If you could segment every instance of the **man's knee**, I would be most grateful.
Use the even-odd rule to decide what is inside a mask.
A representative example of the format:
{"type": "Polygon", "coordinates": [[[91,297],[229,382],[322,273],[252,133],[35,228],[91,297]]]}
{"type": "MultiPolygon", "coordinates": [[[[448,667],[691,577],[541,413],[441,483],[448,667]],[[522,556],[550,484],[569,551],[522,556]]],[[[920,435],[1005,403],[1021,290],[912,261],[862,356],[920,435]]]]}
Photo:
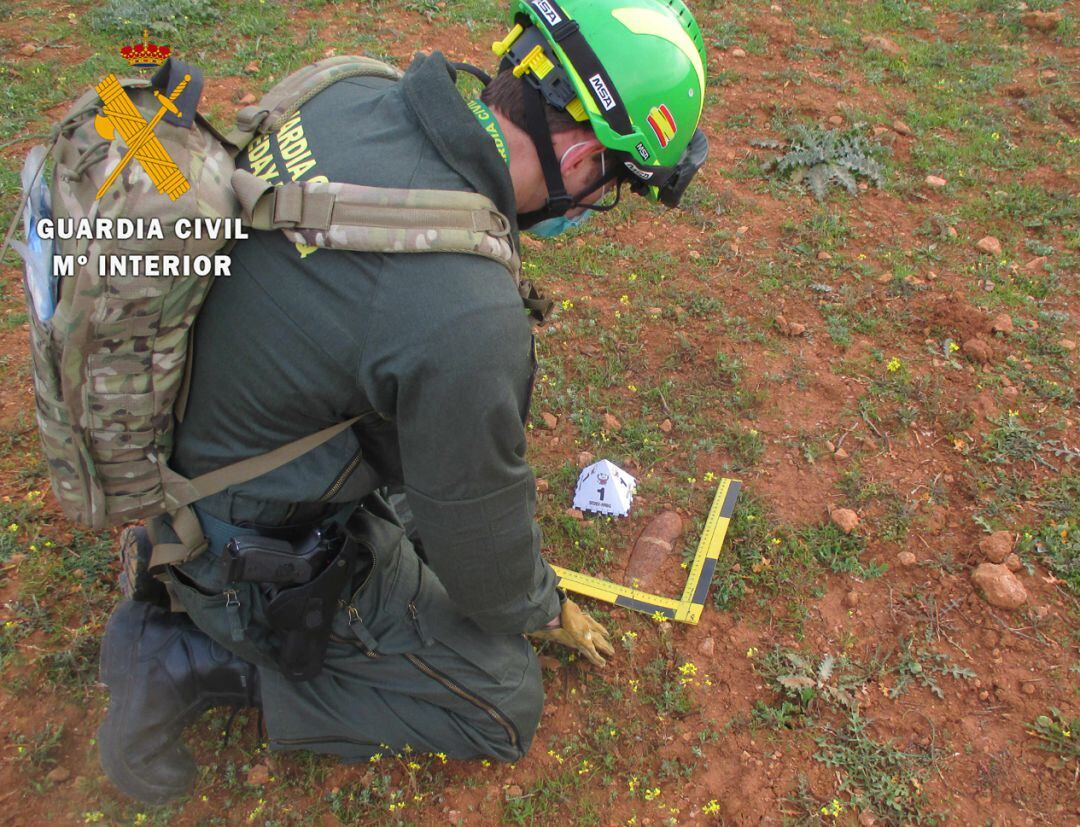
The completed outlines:
{"type": "Polygon", "coordinates": [[[512,732],[507,732],[505,737],[498,738],[492,745],[492,755],[498,759],[509,762],[517,761],[528,752],[540,722],[544,700],[544,692],[539,664],[531,645],[523,640],[524,669],[516,686],[508,687],[504,695],[500,698],[497,712],[506,718],[512,732]]]}

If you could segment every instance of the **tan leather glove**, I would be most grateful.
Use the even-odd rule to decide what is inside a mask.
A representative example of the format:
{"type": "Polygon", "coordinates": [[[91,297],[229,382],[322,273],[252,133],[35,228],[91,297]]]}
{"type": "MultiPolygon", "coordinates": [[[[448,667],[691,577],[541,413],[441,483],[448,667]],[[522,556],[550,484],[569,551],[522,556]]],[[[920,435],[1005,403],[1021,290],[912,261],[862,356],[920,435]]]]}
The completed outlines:
{"type": "Polygon", "coordinates": [[[533,637],[542,640],[550,640],[578,651],[596,666],[604,666],[606,662],[600,653],[610,656],[614,655],[614,649],[609,640],[609,634],[603,626],[583,612],[575,602],[567,598],[562,604],[559,626],[545,628],[529,634],[533,637]]]}

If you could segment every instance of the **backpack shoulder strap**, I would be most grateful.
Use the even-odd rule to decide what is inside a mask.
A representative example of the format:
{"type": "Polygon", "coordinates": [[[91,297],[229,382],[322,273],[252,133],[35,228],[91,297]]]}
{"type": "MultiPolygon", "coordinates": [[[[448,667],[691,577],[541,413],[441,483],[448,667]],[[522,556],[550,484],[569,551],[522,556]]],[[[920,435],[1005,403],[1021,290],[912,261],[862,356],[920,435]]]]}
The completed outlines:
{"type": "Polygon", "coordinates": [[[293,242],[324,248],[369,252],[453,252],[475,254],[500,262],[517,281],[520,273],[520,260],[512,242],[509,221],[486,196],[468,191],[388,188],[329,182],[296,182],[275,186],[242,169],[234,172],[231,181],[241,206],[241,219],[247,225],[260,230],[281,230],[293,242]]]}
{"type": "Polygon", "coordinates": [[[396,68],[375,59],[361,56],[337,56],[315,62],[289,75],[270,90],[259,103],[242,108],[237,115],[237,125],[224,139],[239,152],[258,134],[272,133],[299,110],[301,106],[333,83],[348,77],[365,76],[399,80],[403,73],[396,68]]]}

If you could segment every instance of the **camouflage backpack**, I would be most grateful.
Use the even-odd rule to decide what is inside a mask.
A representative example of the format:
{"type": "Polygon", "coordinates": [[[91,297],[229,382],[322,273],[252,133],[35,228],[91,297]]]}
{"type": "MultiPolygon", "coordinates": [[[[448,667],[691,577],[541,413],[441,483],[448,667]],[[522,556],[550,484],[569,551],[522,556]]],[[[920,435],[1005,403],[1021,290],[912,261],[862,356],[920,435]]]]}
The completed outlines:
{"type": "MultiPolygon", "coordinates": [[[[107,80],[80,98],[53,132],[55,167],[49,191],[54,218],[158,218],[165,240],[56,239],[54,253],[78,259],[72,275],[52,279],[52,318],[40,318],[32,293],[30,260],[24,251],[37,419],[55,495],[68,516],[95,529],[168,513],[183,545],[154,548],[154,566],[189,559],[206,547],[190,503],[279,467],[332,438],[357,420],[352,418],[270,452],[189,480],[168,467],[176,419],[182,420],[186,399],[186,373],[192,325],[213,281],[205,276],[99,276],[98,259],[106,255],[169,253],[204,255],[226,252],[230,241],[180,238],[174,230],[179,219],[240,217],[251,229],[281,230],[293,241],[319,247],[382,252],[466,252],[498,260],[517,278],[519,263],[506,219],[485,196],[469,192],[385,189],[338,183],[291,182],[277,188],[234,166],[233,157],[257,137],[275,132],[309,99],[338,79],[363,74],[398,80],[399,70],[363,57],[336,57],[310,65],[280,82],[258,104],[239,111],[237,127],[224,139],[191,107],[187,122],[166,116],[152,132],[190,184],[190,190],[174,200],[160,192],[139,163],[130,163],[100,199],[97,194],[129,148],[102,137],[102,112],[115,124],[118,114],[108,100],[128,98],[127,115],[149,124],[165,105],[163,92],[175,99],[185,74],[201,85],[197,69],[171,60],[150,80],[107,80]]],[[[28,244],[36,225],[27,218],[28,244]]]]}

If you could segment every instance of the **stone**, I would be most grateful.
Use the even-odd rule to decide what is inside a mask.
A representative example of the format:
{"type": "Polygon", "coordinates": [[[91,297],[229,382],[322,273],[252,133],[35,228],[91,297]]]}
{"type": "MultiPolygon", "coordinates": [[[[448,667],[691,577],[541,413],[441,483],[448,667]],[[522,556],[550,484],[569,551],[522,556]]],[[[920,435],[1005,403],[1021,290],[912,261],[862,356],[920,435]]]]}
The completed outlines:
{"type": "Polygon", "coordinates": [[[917,563],[917,557],[912,551],[902,551],[897,556],[897,560],[900,565],[906,568],[913,566],[917,563]]]}
{"type": "Polygon", "coordinates": [[[247,63],[244,67],[243,72],[250,74],[254,74],[258,73],[260,67],[258,61],[252,60],[247,63]]]}
{"type": "Polygon", "coordinates": [[[1036,691],[1036,686],[1034,682],[1024,682],[1022,685],[1021,690],[1024,694],[1029,695],[1034,695],[1036,691]]]}
{"type": "Polygon", "coordinates": [[[862,39],[862,43],[867,50],[879,51],[891,56],[900,56],[903,52],[900,46],[890,39],[882,36],[869,36],[862,39]]]}
{"type": "Polygon", "coordinates": [[[542,494],[547,493],[550,489],[550,484],[548,480],[541,478],[536,480],[536,490],[538,494],[542,494]]]}
{"type": "Polygon", "coordinates": [[[1008,610],[1017,609],[1027,601],[1028,595],[1022,583],[1006,566],[993,563],[980,563],[972,573],[972,581],[986,602],[992,606],[1008,610]]]}
{"type": "Polygon", "coordinates": [[[989,344],[978,338],[972,338],[963,343],[962,348],[964,353],[974,362],[978,364],[987,364],[993,359],[993,349],[989,344]]]}
{"type": "Polygon", "coordinates": [[[698,649],[699,654],[707,658],[712,658],[715,654],[715,640],[711,637],[706,637],[699,646],[698,649]]]}
{"type": "Polygon", "coordinates": [[[251,92],[247,92],[236,102],[241,106],[248,106],[256,103],[258,99],[255,94],[251,92]]]}
{"type": "Polygon", "coordinates": [[[976,242],[975,246],[977,250],[996,257],[1002,255],[1002,247],[1000,242],[996,237],[988,235],[983,237],[976,242]]]}
{"type": "Polygon", "coordinates": [[[32,56],[38,51],[38,47],[31,43],[27,43],[22,46],[19,50],[19,54],[23,56],[32,56]]]}
{"type": "Polygon", "coordinates": [[[747,55],[746,51],[741,48],[735,48],[731,50],[731,56],[738,58],[745,58],[747,55]]]}
{"type": "Polygon", "coordinates": [[[1049,261],[1049,256],[1037,256],[1027,262],[1024,266],[1024,270],[1028,272],[1035,272],[1040,269],[1045,269],[1045,264],[1049,261]]]}
{"type": "Polygon", "coordinates": [[[660,424],[659,429],[664,433],[671,433],[673,429],[673,423],[669,418],[665,418],[660,424]]]}
{"type": "Polygon", "coordinates": [[[806,330],[806,326],[800,323],[788,322],[784,316],[778,315],[774,320],[775,324],[782,335],[793,337],[801,336],[806,330]]]}
{"type": "Polygon", "coordinates": [[[69,770],[63,767],[58,766],[51,770],[46,775],[46,780],[51,783],[56,784],[62,783],[68,780],[72,776],[69,770]]]}
{"type": "Polygon", "coordinates": [[[904,121],[897,119],[892,124],[892,129],[899,134],[906,137],[909,137],[913,135],[913,130],[904,121]]]}
{"type": "Polygon", "coordinates": [[[819,251],[816,256],[817,260],[822,261],[829,261],[833,259],[832,255],[826,251],[819,251]]]}
{"type": "Polygon", "coordinates": [[[558,417],[552,413],[546,411],[541,413],[542,427],[546,430],[555,430],[558,424],[558,417]]]}
{"type": "Polygon", "coordinates": [[[979,550],[990,563],[1003,563],[1012,551],[1014,542],[1014,535],[1007,531],[996,531],[978,541],[979,550]]]}
{"type": "Polygon", "coordinates": [[[993,333],[1010,334],[1014,332],[1014,325],[1011,317],[1007,312],[997,315],[991,324],[991,330],[993,333]]]}
{"type": "Polygon", "coordinates": [[[844,123],[844,118],[839,115],[832,115],[826,120],[830,125],[838,127],[844,123]]]}
{"type": "Polygon", "coordinates": [[[1028,11],[1020,16],[1021,23],[1027,28],[1042,32],[1050,32],[1056,29],[1063,19],[1061,12],[1051,11],[1036,11],[1028,11]]]}
{"type": "Polygon", "coordinates": [[[675,511],[665,511],[653,518],[638,537],[631,552],[626,572],[625,582],[630,583],[636,582],[647,588],[654,585],[666,562],[674,558],[683,530],[683,520],[675,511]]]}
{"type": "Polygon", "coordinates": [[[848,452],[842,447],[838,447],[833,453],[834,460],[841,461],[846,460],[849,456],[848,452]]]}
{"type": "Polygon", "coordinates": [[[602,414],[601,420],[603,428],[608,431],[620,431],[622,426],[619,420],[613,415],[609,413],[602,414]]]}
{"type": "Polygon", "coordinates": [[[263,763],[254,765],[248,772],[246,780],[249,785],[260,786],[266,785],[270,779],[269,767],[263,763]]]}
{"type": "Polygon", "coordinates": [[[854,591],[850,591],[845,595],[844,602],[848,608],[853,609],[859,605],[860,599],[860,595],[854,591]]]}
{"type": "Polygon", "coordinates": [[[593,463],[595,458],[591,452],[587,451],[578,452],[577,460],[579,467],[583,468],[593,463]]]}
{"type": "Polygon", "coordinates": [[[938,189],[944,188],[947,184],[947,180],[943,177],[932,175],[927,175],[924,180],[927,185],[933,188],[938,189]]]}
{"type": "Polygon", "coordinates": [[[1011,572],[1015,573],[1021,570],[1023,566],[1021,559],[1014,553],[1010,553],[1003,563],[1011,572]]]}
{"type": "Polygon", "coordinates": [[[1059,342],[1059,346],[1063,349],[1070,352],[1074,351],[1076,348],[1076,344],[1073,340],[1067,339],[1061,339],[1059,342]]]}
{"type": "Polygon", "coordinates": [[[584,521],[584,513],[580,510],[572,507],[565,510],[566,515],[575,520],[580,521],[584,521]]]}
{"type": "Polygon", "coordinates": [[[845,508],[840,508],[830,510],[830,520],[846,534],[850,534],[859,524],[859,518],[855,511],[845,508]]]}
{"type": "Polygon", "coordinates": [[[507,798],[514,798],[512,799],[520,798],[523,794],[522,788],[516,784],[512,784],[506,788],[506,792],[507,798]]]}

